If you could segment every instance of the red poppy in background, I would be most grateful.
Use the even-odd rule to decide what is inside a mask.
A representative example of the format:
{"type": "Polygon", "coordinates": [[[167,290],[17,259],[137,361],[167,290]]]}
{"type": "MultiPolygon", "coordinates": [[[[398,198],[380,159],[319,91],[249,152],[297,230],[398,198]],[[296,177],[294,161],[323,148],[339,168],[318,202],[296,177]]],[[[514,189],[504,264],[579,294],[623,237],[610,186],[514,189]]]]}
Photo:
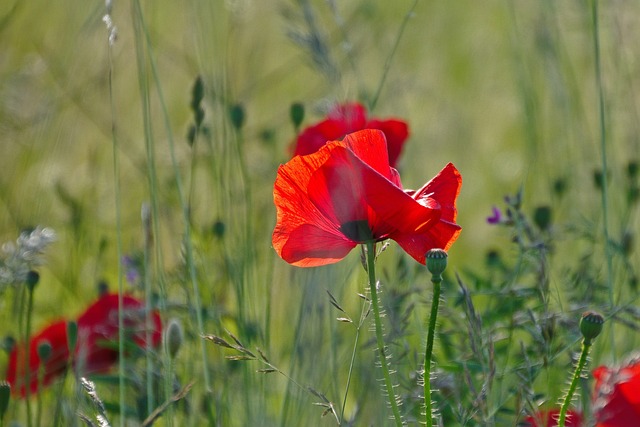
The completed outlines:
{"type": "MultiPolygon", "coordinates": [[[[61,320],[50,324],[31,338],[29,346],[29,375],[30,393],[35,394],[43,387],[48,385],[57,377],[64,373],[68,365],[69,359],[69,352],[67,336],[67,321],[61,320]],[[43,363],[38,353],[38,347],[47,342],[51,347],[50,355],[43,363]],[[39,375],[43,376],[39,385],[39,375]]],[[[26,396],[27,373],[25,347],[22,343],[14,347],[9,356],[6,379],[11,386],[12,394],[22,397],[26,396]]]]}
{"type": "MultiPolygon", "coordinates": [[[[559,416],[559,409],[553,409],[551,410],[542,410],[535,414],[527,417],[524,422],[523,427],[556,427],[559,416]]],[[[566,427],[580,427],[583,425],[582,414],[576,411],[569,410],[566,415],[565,424],[566,427]]]]}
{"type": "Polygon", "coordinates": [[[462,229],[455,222],[457,212],[455,202],[460,190],[461,176],[453,164],[448,164],[439,174],[417,191],[403,190],[398,172],[389,165],[385,136],[380,130],[364,130],[347,135],[343,141],[331,141],[313,154],[295,157],[279,167],[274,187],[274,200],[277,211],[277,220],[272,239],[274,248],[283,259],[293,265],[304,267],[319,266],[336,262],[343,258],[358,244],[393,239],[416,260],[424,264],[426,252],[433,248],[448,249],[456,239],[462,229]]]}
{"type": "Polygon", "coordinates": [[[377,129],[383,132],[387,140],[388,159],[391,166],[395,167],[409,133],[407,122],[395,119],[388,119],[384,120],[376,119],[367,120],[365,107],[356,102],[337,105],[329,112],[326,119],[304,129],[295,142],[294,155],[306,155],[316,152],[329,141],[339,140],[349,133],[365,129],[377,129]]]}
{"type": "MultiPolygon", "coordinates": [[[[119,339],[118,316],[119,307],[118,294],[105,294],[89,307],[85,311],[77,320],[78,332],[78,340],[75,355],[75,367],[79,372],[84,373],[102,372],[107,370],[118,361],[118,343],[119,339]]],[[[129,295],[123,295],[123,306],[124,332],[128,339],[141,348],[147,348],[147,329],[144,303],[129,295]]],[[[153,311],[151,315],[151,335],[151,346],[155,347],[160,343],[162,326],[160,317],[157,311],[153,311]]]]}
{"type": "Polygon", "coordinates": [[[595,389],[593,410],[596,421],[596,427],[637,427],[640,423],[640,356],[635,356],[618,368],[612,368],[601,366],[592,371],[595,379],[595,389]]]}

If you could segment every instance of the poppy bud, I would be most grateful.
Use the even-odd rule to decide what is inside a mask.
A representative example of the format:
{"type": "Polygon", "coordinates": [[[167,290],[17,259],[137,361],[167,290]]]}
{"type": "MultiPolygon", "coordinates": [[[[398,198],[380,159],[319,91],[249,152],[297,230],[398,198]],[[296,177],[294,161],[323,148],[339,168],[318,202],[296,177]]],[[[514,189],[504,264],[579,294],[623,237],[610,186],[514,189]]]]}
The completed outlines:
{"type": "Polygon", "coordinates": [[[47,340],[43,340],[45,341],[40,342],[37,347],[37,352],[38,356],[42,362],[44,362],[48,361],[51,356],[52,352],[52,347],[51,343],[47,340]]]}
{"type": "Polygon", "coordinates": [[[176,356],[183,342],[184,338],[184,334],[183,329],[180,323],[177,319],[171,319],[168,324],[165,333],[165,337],[167,348],[169,355],[172,359],[176,356]]]}
{"type": "Polygon", "coordinates": [[[432,249],[427,252],[426,257],[426,265],[428,269],[434,277],[440,277],[446,268],[447,264],[447,252],[442,249],[432,249]]]}
{"type": "Polygon", "coordinates": [[[36,271],[32,270],[27,273],[26,279],[25,281],[27,286],[30,291],[33,291],[35,287],[39,281],[39,275],[36,271]]]}
{"type": "Polygon", "coordinates": [[[7,381],[0,381],[0,423],[1,423],[7,411],[9,404],[10,400],[11,386],[7,381]]]}
{"type": "Polygon", "coordinates": [[[552,209],[548,206],[539,206],[534,210],[533,219],[535,223],[539,228],[540,230],[544,231],[548,229],[551,223],[552,217],[552,209]]]}
{"type": "Polygon", "coordinates": [[[202,80],[201,76],[197,76],[192,89],[192,94],[191,107],[194,113],[200,108],[200,104],[204,97],[204,84],[202,80]]]}
{"type": "Polygon", "coordinates": [[[603,328],[604,320],[603,316],[598,313],[592,311],[588,311],[583,313],[580,322],[580,330],[583,336],[586,343],[590,343],[594,339],[600,334],[603,328]]]}
{"type": "Polygon", "coordinates": [[[236,104],[231,107],[229,112],[230,118],[232,124],[236,130],[241,130],[244,124],[245,120],[245,112],[244,107],[240,104],[236,104]]]}
{"type": "Polygon", "coordinates": [[[295,129],[299,128],[304,118],[305,112],[304,105],[301,103],[293,103],[290,108],[290,117],[295,129]]]}
{"type": "Polygon", "coordinates": [[[225,223],[220,220],[216,220],[218,221],[215,221],[211,228],[211,232],[212,231],[214,236],[220,239],[224,237],[226,229],[225,223]]]}
{"type": "Polygon", "coordinates": [[[627,166],[627,175],[630,180],[634,180],[637,177],[639,169],[639,165],[637,161],[630,161],[627,166]]]}

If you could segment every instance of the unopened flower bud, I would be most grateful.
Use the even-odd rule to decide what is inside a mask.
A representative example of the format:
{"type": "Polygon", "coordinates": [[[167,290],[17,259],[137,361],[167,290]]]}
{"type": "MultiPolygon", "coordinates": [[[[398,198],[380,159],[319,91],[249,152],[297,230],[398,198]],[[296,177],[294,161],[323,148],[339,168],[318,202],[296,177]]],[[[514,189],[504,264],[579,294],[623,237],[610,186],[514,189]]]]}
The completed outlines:
{"type": "Polygon", "coordinates": [[[232,124],[236,130],[241,130],[244,124],[245,120],[245,112],[244,107],[240,104],[236,104],[231,107],[229,112],[230,118],[232,124]]]}
{"type": "Polygon", "coordinates": [[[39,280],[39,275],[36,271],[32,270],[27,273],[26,280],[26,284],[30,291],[33,291],[36,285],[38,284],[39,280]]]}
{"type": "Polygon", "coordinates": [[[293,103],[290,108],[290,117],[295,129],[298,129],[304,119],[305,111],[303,103],[293,103]]]}
{"type": "Polygon", "coordinates": [[[536,224],[540,230],[544,231],[548,229],[552,221],[552,209],[548,206],[539,206],[534,210],[533,219],[536,224]]]}
{"type": "Polygon", "coordinates": [[[603,328],[604,320],[603,316],[598,313],[592,311],[588,311],[583,313],[580,322],[580,330],[585,340],[585,342],[589,343],[598,336],[601,332],[603,328]]]}
{"type": "Polygon", "coordinates": [[[176,319],[171,319],[168,324],[165,333],[165,338],[169,355],[173,359],[177,354],[183,342],[184,338],[184,334],[183,329],[180,322],[176,319]]]}
{"type": "Polygon", "coordinates": [[[442,249],[432,249],[427,252],[426,257],[426,265],[428,269],[434,277],[440,277],[445,270],[447,265],[447,252],[442,249]]]}
{"type": "Polygon", "coordinates": [[[51,356],[52,352],[52,346],[51,344],[48,340],[44,340],[39,343],[38,342],[37,351],[38,357],[39,357],[41,361],[45,362],[49,360],[51,356]]]}

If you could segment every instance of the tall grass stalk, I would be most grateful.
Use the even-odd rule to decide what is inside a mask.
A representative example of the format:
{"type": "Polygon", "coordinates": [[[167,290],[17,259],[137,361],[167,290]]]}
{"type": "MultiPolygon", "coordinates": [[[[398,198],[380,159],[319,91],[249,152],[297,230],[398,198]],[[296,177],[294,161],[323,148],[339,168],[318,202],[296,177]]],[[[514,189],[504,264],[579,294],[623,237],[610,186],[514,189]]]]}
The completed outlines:
{"type": "MultiPolygon", "coordinates": [[[[105,15],[103,19],[107,26],[108,33],[107,42],[108,64],[108,86],[111,128],[110,126],[110,131],[112,147],[112,160],[114,203],[116,223],[116,244],[118,288],[118,327],[120,331],[124,330],[123,296],[124,292],[123,274],[121,266],[121,262],[123,252],[122,245],[121,200],[120,173],[120,167],[118,151],[118,139],[116,129],[116,110],[113,89],[113,77],[114,69],[112,49],[115,35],[112,36],[112,31],[116,30],[110,27],[111,23],[111,1],[105,2],[105,15]]],[[[125,423],[124,417],[125,393],[125,378],[124,361],[125,335],[120,332],[118,340],[118,350],[119,360],[118,364],[119,390],[120,426],[124,427],[125,423]]]]}
{"type": "MultiPolygon", "coordinates": [[[[608,189],[607,128],[605,111],[604,94],[604,87],[602,77],[599,26],[598,0],[592,0],[591,6],[591,10],[593,29],[593,45],[596,86],[597,90],[598,106],[599,139],[600,145],[602,168],[602,181],[601,202],[603,218],[603,233],[605,249],[607,286],[608,292],[610,310],[614,310],[613,271],[613,256],[609,234],[608,189]]],[[[616,358],[615,353],[615,343],[614,334],[610,333],[611,345],[611,355],[614,362],[616,358]]]]}
{"type": "Polygon", "coordinates": [[[369,240],[366,244],[367,255],[367,268],[371,298],[371,303],[374,315],[375,331],[379,360],[383,373],[385,389],[396,426],[401,427],[403,423],[393,385],[389,368],[389,362],[387,358],[387,352],[383,337],[380,305],[378,297],[377,283],[375,269],[375,242],[369,240]]]}
{"type": "Polygon", "coordinates": [[[414,12],[419,0],[415,0],[412,6],[405,16],[401,25],[393,47],[385,63],[382,76],[379,83],[373,98],[369,106],[369,109],[372,113],[375,108],[385,83],[396,53],[405,30],[409,21],[413,16],[414,12]]]}
{"type": "MultiPolygon", "coordinates": [[[[151,49],[151,45],[139,0],[133,0],[132,4],[136,35],[137,54],[139,69],[139,78],[142,84],[143,104],[148,107],[149,99],[148,85],[145,78],[146,74],[144,64],[144,56],[143,42],[147,53],[152,76],[155,84],[161,108],[171,160],[185,227],[183,241],[185,249],[185,259],[194,297],[195,306],[194,308],[199,336],[204,336],[204,324],[201,299],[194,258],[191,230],[191,226],[188,202],[185,197],[182,181],[175,152],[175,147],[170,120],[155,62],[151,49]]],[[[212,393],[211,380],[207,360],[207,352],[204,340],[199,339],[203,367],[203,378],[205,390],[208,400],[212,393]]],[[[145,126],[145,138],[151,146],[152,144],[150,117],[145,122],[149,121],[149,127],[145,126]]],[[[211,410],[215,405],[207,405],[207,414],[212,424],[215,417],[211,410]]],[[[149,114],[149,110],[145,107],[145,115],[149,114]]]]}

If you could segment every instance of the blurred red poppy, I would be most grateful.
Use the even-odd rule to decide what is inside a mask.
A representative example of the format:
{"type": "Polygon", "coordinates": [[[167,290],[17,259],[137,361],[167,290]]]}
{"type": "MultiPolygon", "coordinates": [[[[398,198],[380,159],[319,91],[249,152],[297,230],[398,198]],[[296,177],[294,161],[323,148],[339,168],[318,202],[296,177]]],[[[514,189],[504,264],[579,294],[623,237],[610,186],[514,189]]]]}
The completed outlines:
{"type": "MultiPolygon", "coordinates": [[[[29,375],[30,393],[35,394],[43,387],[48,385],[57,377],[65,372],[69,361],[69,352],[67,336],[67,321],[61,320],[52,323],[39,332],[32,336],[29,346],[29,375]],[[42,361],[38,351],[39,347],[47,343],[50,347],[49,357],[42,361]]],[[[25,347],[22,343],[14,347],[9,356],[6,379],[11,384],[12,394],[22,397],[26,396],[27,373],[25,347]]]]}
{"type": "MultiPolygon", "coordinates": [[[[75,354],[75,369],[81,373],[90,373],[106,371],[117,362],[119,337],[118,316],[119,309],[118,294],[105,294],[85,310],[85,312],[77,320],[78,332],[77,346],[75,354]]],[[[124,331],[127,342],[132,342],[140,348],[147,348],[147,330],[150,331],[151,342],[150,346],[155,347],[160,343],[162,326],[159,314],[155,310],[151,314],[151,323],[147,329],[146,323],[145,306],[143,302],[129,295],[123,295],[123,306],[124,331]]]]}
{"type": "Polygon", "coordinates": [[[274,187],[274,201],[277,211],[277,220],[272,241],[276,252],[286,261],[294,265],[304,267],[318,266],[336,262],[345,257],[356,245],[370,241],[394,240],[415,259],[424,264],[426,252],[433,248],[449,249],[462,229],[455,222],[457,212],[455,204],[461,185],[461,175],[452,164],[448,164],[439,174],[417,191],[403,190],[398,172],[389,165],[385,136],[380,130],[364,130],[347,135],[343,141],[331,141],[313,154],[295,157],[279,168],[274,187]]]}
{"type": "Polygon", "coordinates": [[[316,152],[329,141],[339,140],[349,133],[365,129],[377,129],[382,131],[386,136],[389,162],[391,166],[395,167],[409,133],[407,122],[396,119],[388,119],[384,120],[376,119],[367,120],[365,107],[360,104],[353,102],[336,105],[328,114],[326,119],[303,130],[296,139],[294,150],[294,155],[306,155],[316,152]]]}
{"type": "MultiPolygon", "coordinates": [[[[542,410],[535,414],[527,417],[524,422],[523,427],[556,427],[559,416],[559,409],[553,409],[551,410],[542,410]]],[[[565,424],[566,427],[580,427],[583,425],[582,414],[576,411],[569,410],[566,415],[565,424]]]]}
{"type": "Polygon", "coordinates": [[[595,389],[593,410],[596,421],[596,427],[635,427],[640,425],[640,356],[634,356],[620,367],[614,368],[601,366],[592,371],[595,379],[595,389]]]}

